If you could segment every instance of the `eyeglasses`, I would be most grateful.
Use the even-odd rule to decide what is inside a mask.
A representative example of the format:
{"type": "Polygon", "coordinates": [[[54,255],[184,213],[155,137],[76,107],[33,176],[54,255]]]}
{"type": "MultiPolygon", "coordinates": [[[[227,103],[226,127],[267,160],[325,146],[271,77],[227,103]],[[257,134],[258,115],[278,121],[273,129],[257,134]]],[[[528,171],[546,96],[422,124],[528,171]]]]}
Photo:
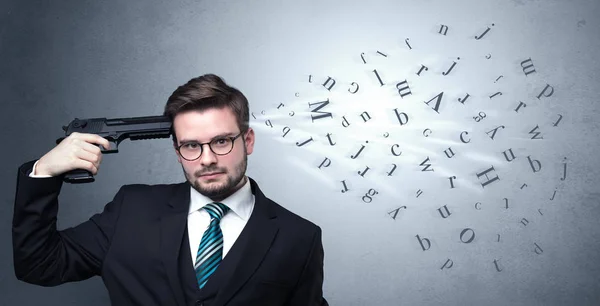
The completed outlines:
{"type": "Polygon", "coordinates": [[[214,139],[209,142],[204,143],[194,142],[187,142],[180,145],[177,149],[181,157],[188,161],[193,161],[197,159],[202,155],[203,151],[203,145],[208,144],[212,152],[217,155],[225,155],[229,154],[232,150],[234,145],[235,140],[243,134],[241,131],[237,136],[229,137],[219,137],[214,139]]]}

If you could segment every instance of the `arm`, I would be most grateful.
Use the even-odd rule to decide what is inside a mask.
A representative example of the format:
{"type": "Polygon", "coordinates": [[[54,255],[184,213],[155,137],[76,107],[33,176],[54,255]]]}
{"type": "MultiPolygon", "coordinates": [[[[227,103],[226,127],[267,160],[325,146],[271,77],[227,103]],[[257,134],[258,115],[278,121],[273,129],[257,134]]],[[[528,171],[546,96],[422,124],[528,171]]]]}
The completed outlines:
{"type": "Polygon", "coordinates": [[[317,231],[314,236],[312,245],[304,269],[298,282],[292,293],[290,298],[285,305],[292,306],[328,306],[329,304],[323,296],[322,288],[324,275],[323,268],[324,253],[321,236],[321,229],[317,227],[317,231]]]}
{"type": "Polygon", "coordinates": [[[23,164],[19,169],[18,174],[12,228],[13,256],[15,274],[18,279],[26,282],[43,286],[54,286],[67,282],[83,280],[100,274],[103,260],[111,241],[123,196],[123,189],[120,190],[112,201],[106,205],[103,212],[95,215],[79,225],[60,231],[56,230],[56,224],[58,209],[58,198],[63,182],[61,176],[34,178],[29,173],[34,166],[34,161],[23,164]]]}

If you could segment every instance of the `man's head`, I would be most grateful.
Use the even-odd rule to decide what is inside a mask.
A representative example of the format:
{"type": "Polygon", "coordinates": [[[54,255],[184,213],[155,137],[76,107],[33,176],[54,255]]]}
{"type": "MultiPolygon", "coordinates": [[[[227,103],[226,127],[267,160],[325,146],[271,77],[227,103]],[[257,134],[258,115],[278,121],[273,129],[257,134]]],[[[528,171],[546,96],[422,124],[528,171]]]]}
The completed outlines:
{"type": "Polygon", "coordinates": [[[164,115],[170,118],[173,124],[173,143],[178,160],[181,164],[186,178],[198,192],[216,201],[220,200],[230,195],[243,185],[247,163],[247,155],[252,154],[254,142],[254,132],[249,126],[249,110],[247,98],[238,89],[228,86],[219,76],[208,74],[190,80],[184,85],[178,87],[169,98],[165,107],[164,115]]]}

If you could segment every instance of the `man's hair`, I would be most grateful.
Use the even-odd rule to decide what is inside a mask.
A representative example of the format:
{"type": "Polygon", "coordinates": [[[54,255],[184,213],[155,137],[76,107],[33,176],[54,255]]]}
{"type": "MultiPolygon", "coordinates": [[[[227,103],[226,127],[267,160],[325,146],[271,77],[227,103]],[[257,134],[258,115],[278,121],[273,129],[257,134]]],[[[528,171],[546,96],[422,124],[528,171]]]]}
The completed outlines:
{"type": "MultiPolygon", "coordinates": [[[[215,108],[219,109],[226,108],[232,110],[236,117],[237,124],[241,132],[247,131],[249,124],[249,108],[247,98],[236,88],[227,85],[221,77],[213,74],[206,74],[190,80],[185,84],[177,88],[171,95],[166,103],[163,115],[169,118],[172,123],[178,114],[190,111],[202,111],[215,108]]],[[[177,142],[173,124],[172,131],[172,138],[175,145],[177,142]]]]}

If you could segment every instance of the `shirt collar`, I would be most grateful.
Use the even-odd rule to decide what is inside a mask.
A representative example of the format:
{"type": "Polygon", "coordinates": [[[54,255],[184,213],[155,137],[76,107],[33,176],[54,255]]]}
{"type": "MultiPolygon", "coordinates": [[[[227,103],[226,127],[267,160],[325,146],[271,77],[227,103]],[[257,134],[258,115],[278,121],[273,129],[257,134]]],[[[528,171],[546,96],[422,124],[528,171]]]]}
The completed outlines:
{"type": "MultiPolygon", "coordinates": [[[[246,181],[244,185],[234,193],[220,202],[229,207],[232,212],[233,212],[243,219],[247,221],[252,211],[254,200],[254,196],[252,192],[249,178],[245,177],[246,181]]],[[[192,187],[190,187],[190,205],[188,215],[200,209],[209,203],[213,202],[211,199],[201,194],[192,187]]]]}

